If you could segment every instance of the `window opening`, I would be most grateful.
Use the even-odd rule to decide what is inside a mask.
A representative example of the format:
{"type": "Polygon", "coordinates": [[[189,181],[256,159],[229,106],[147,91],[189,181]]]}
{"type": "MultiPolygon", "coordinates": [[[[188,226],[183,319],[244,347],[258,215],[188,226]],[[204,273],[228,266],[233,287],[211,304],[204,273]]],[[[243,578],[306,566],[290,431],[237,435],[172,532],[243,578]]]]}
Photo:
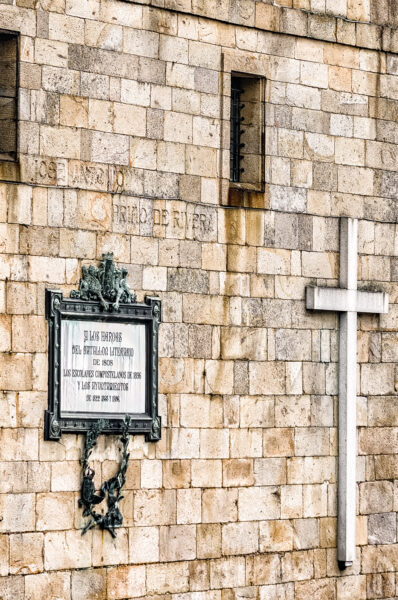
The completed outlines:
{"type": "Polygon", "coordinates": [[[264,181],[264,98],[264,77],[232,73],[231,78],[230,130],[230,182],[236,186],[245,189],[258,191],[262,189],[264,181]]]}
{"type": "Polygon", "coordinates": [[[17,101],[18,89],[17,80],[18,76],[17,69],[18,41],[18,35],[14,33],[0,32],[0,160],[16,160],[17,154],[17,101]]]}

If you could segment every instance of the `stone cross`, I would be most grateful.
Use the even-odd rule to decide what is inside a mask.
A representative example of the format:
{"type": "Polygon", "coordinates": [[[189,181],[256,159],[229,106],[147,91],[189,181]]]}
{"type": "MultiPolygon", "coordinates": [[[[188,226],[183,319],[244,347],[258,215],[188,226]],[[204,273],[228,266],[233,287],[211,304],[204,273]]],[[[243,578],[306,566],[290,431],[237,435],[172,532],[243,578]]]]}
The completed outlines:
{"type": "Polygon", "coordinates": [[[355,559],[356,549],[356,534],[355,530],[356,512],[356,413],[357,353],[357,313],[379,314],[388,312],[388,294],[380,292],[357,291],[357,249],[358,219],[342,218],[340,225],[340,288],[306,287],[306,309],[339,312],[339,411],[338,450],[339,454],[338,465],[338,558],[340,568],[345,568],[351,565],[355,559]]]}

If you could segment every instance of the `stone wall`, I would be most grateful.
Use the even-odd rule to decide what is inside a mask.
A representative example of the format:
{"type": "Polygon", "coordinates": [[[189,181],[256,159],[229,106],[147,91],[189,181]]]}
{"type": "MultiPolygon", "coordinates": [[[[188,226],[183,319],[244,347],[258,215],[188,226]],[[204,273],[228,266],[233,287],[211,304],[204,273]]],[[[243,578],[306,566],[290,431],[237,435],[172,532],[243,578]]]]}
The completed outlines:
{"type": "MultiPolygon", "coordinates": [[[[0,516],[0,597],[10,599],[114,600],[153,596],[158,600],[302,600],[391,599],[397,596],[398,422],[398,293],[397,164],[398,60],[369,41],[380,25],[350,22],[340,16],[367,21],[372,13],[353,15],[347,10],[367,4],[339,1],[336,16],[316,15],[330,9],[331,2],[280,2],[284,7],[249,0],[231,3],[237,11],[222,13],[218,2],[164,2],[166,9],[133,2],[85,0],[42,0],[37,8],[28,0],[0,4],[0,28],[20,31],[19,162],[0,164],[0,516]],[[122,510],[125,520],[115,542],[107,532],[91,531],[81,537],[82,518],[78,503],[83,436],[64,435],[60,443],[43,441],[43,414],[47,404],[47,326],[44,316],[44,289],[59,288],[66,294],[77,287],[82,266],[96,261],[108,250],[128,269],[130,285],[141,301],[147,292],[162,297],[163,319],[160,330],[160,411],[164,426],[159,444],[148,444],[138,435],[131,443],[131,459],[122,510]],[[338,286],[339,217],[359,217],[359,288],[390,292],[390,314],[358,319],[358,483],[357,560],[351,568],[339,573],[336,560],[337,348],[338,325],[336,315],[306,312],[304,298],[306,284],[338,286]],[[266,76],[266,190],[251,207],[228,207],[228,87],[232,70],[266,76]],[[282,34],[285,15],[322,25],[322,36],[310,28],[282,34]],[[231,24],[192,14],[188,11],[229,19],[231,24]],[[241,23],[242,10],[254,20],[241,23]]],[[[102,438],[93,465],[102,481],[114,472],[118,456],[113,438],[102,438]]],[[[385,27],[381,39],[395,40],[395,31],[385,27]]]]}

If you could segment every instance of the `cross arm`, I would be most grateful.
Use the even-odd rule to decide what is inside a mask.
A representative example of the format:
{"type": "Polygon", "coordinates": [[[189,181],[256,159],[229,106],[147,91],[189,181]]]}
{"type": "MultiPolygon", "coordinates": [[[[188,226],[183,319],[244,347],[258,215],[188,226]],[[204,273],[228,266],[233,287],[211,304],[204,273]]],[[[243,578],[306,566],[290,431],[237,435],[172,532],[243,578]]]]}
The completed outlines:
{"type": "Polygon", "coordinates": [[[353,312],[377,314],[386,314],[388,310],[389,297],[387,293],[381,292],[374,292],[351,290],[335,288],[306,287],[306,308],[313,310],[333,311],[342,312],[353,312]]]}

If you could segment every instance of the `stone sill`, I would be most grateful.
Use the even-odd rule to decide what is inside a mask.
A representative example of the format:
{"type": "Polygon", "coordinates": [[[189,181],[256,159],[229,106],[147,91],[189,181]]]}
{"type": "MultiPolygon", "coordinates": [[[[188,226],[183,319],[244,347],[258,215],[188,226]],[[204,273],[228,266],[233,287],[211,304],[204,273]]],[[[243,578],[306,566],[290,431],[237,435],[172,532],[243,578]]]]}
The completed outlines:
{"type": "Polygon", "coordinates": [[[240,4],[234,0],[221,0],[221,4],[226,5],[226,10],[220,10],[218,3],[204,1],[199,3],[189,0],[122,0],[136,4],[151,6],[150,10],[164,10],[211,19],[220,22],[284,34],[352,46],[359,48],[398,53],[398,28],[377,24],[350,20],[342,17],[312,12],[308,10],[282,7],[266,4],[262,1],[250,0],[240,4]],[[227,15],[224,19],[223,14],[227,15]]]}

